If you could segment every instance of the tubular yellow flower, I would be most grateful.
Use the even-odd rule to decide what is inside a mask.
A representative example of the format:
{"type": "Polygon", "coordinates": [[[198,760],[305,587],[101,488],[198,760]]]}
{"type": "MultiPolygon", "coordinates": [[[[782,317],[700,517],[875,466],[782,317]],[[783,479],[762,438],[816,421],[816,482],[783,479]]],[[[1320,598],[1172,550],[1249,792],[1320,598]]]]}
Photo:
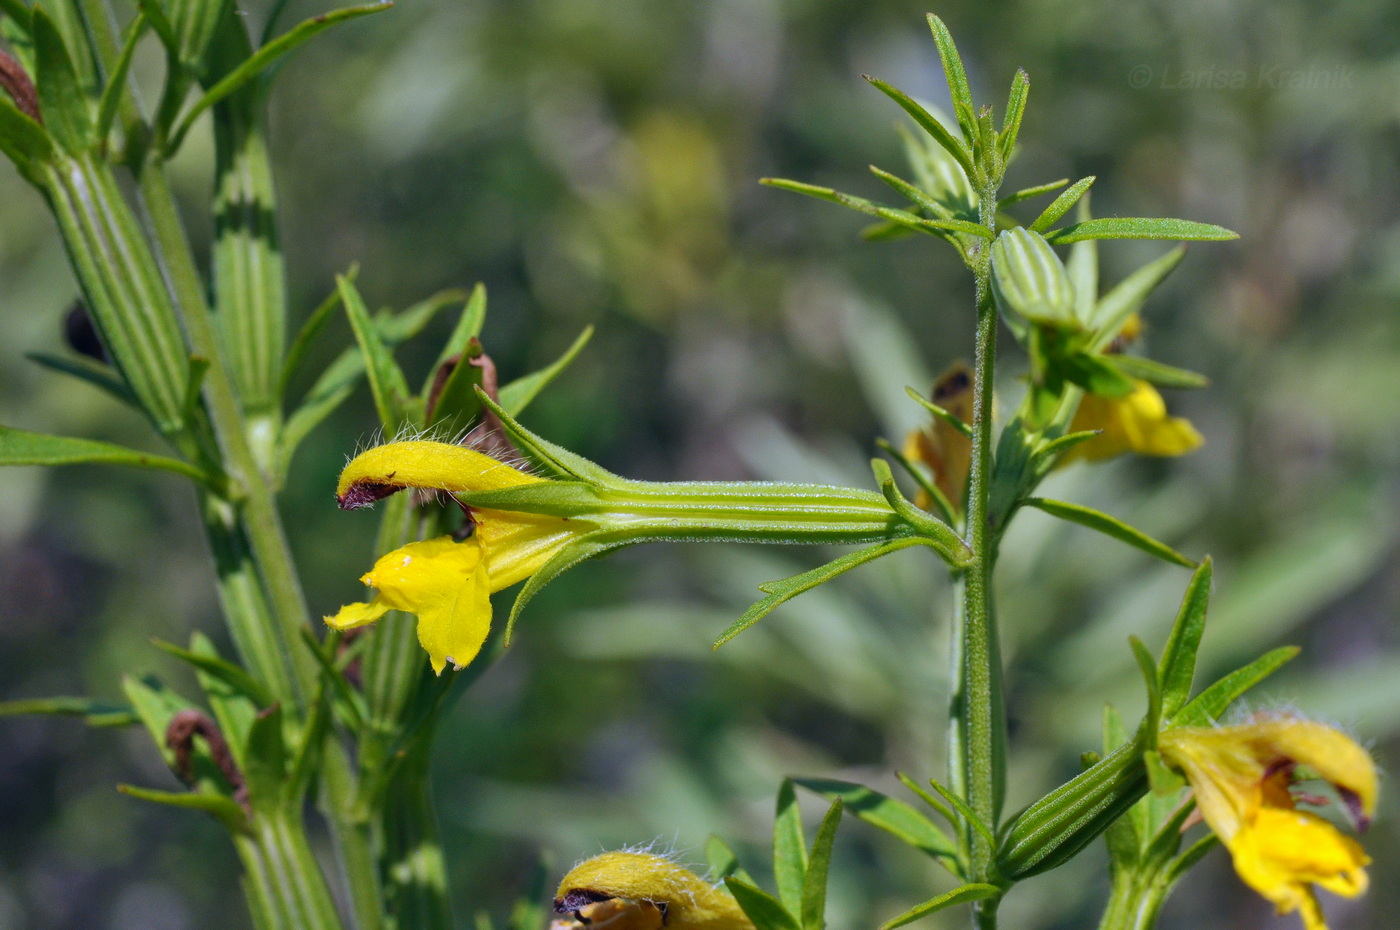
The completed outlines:
{"type": "MultiPolygon", "coordinates": [[[[361,580],[379,591],[370,602],[347,605],[324,621],[338,631],[372,623],[393,608],[418,615],[418,638],[438,674],[449,663],[461,669],[477,655],[489,631],[492,616],[489,595],[532,575],[569,541],[592,528],[590,524],[548,516],[472,508],[470,512],[475,525],[472,537],[460,542],[446,536],[407,545],[383,556],[361,580]]],[[[355,457],[342,473],[336,495],[343,509],[361,508],[407,487],[462,492],[496,490],[544,481],[473,450],[443,443],[417,441],[386,444],[355,457]]]]}
{"type": "Polygon", "coordinates": [[[551,923],[551,930],[660,930],[753,930],[753,926],[726,889],[709,884],[694,873],[664,857],[650,853],[620,851],[601,854],[575,866],[561,881],[554,903],[555,911],[562,916],[551,923]]]}
{"type": "Polygon", "coordinates": [[[1360,846],[1318,815],[1298,810],[1289,788],[1299,765],[1337,788],[1355,822],[1363,829],[1373,812],[1378,789],[1375,765],[1365,750],[1335,728],[1291,716],[1261,718],[1245,725],[1210,728],[1176,728],[1160,734],[1159,749],[1164,761],[1183,772],[1193,789],[1200,814],[1230,851],[1237,872],[1246,883],[1275,904],[1280,914],[1300,911],[1306,930],[1327,930],[1313,885],[1352,898],[1367,890],[1365,867],[1370,861],[1360,846]]]}
{"type": "Polygon", "coordinates": [[[1204,442],[1198,431],[1186,419],[1169,416],[1163,398],[1151,384],[1138,380],[1131,392],[1122,397],[1109,397],[1088,393],[1083,396],[1071,426],[1071,432],[1102,430],[1101,435],[1075,446],[1064,457],[1063,462],[1104,460],[1129,452],[1154,456],[1179,456],[1193,451],[1204,442]]]}

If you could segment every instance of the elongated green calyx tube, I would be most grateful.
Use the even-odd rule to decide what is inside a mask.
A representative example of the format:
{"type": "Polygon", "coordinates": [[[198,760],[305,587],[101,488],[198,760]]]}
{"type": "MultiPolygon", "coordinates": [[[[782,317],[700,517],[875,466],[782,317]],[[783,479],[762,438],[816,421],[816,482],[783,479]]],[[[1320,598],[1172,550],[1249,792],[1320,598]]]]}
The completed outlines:
{"type": "Polygon", "coordinates": [[[1100,834],[1147,792],[1148,782],[1141,738],[1132,740],[1073,779],[1037,801],[1018,815],[1007,829],[997,854],[997,867],[1005,879],[1014,881],[1055,868],[1067,861],[1100,834]]]}

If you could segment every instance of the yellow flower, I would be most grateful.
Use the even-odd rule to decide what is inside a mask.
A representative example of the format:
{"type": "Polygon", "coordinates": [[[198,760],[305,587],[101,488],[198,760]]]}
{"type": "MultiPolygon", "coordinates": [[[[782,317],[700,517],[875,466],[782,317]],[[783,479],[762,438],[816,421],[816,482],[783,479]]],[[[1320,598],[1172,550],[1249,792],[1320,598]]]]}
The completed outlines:
{"type": "Polygon", "coordinates": [[[1327,930],[1313,885],[1352,898],[1367,890],[1365,867],[1371,861],[1359,845],[1318,815],[1298,810],[1289,788],[1299,765],[1336,788],[1353,818],[1363,829],[1373,812],[1378,791],[1376,769],[1368,753],[1345,734],[1325,725],[1289,716],[1275,716],[1238,726],[1169,729],[1160,735],[1159,750],[1165,762],[1182,771],[1193,788],[1200,815],[1230,851],[1237,872],[1246,883],[1275,904],[1280,914],[1300,911],[1307,930],[1327,930]]]}
{"type": "Polygon", "coordinates": [[[1071,425],[1071,432],[1102,430],[1101,434],[1074,447],[1064,457],[1062,462],[1103,460],[1128,452],[1154,456],[1177,456],[1194,451],[1204,440],[1188,420],[1168,415],[1164,400],[1151,384],[1139,380],[1127,395],[1117,398],[1085,393],[1071,425]]]}
{"type": "Polygon", "coordinates": [[[711,885],[692,872],[662,856],[650,853],[621,851],[601,854],[577,865],[562,879],[554,903],[555,912],[564,915],[552,922],[550,930],[658,930],[753,930],[753,926],[726,889],[711,885]]]}
{"type": "MultiPolygon", "coordinates": [[[[334,629],[343,630],[372,623],[393,608],[418,615],[418,641],[428,653],[434,671],[440,673],[448,662],[461,669],[477,655],[489,631],[492,616],[489,595],[530,576],[572,539],[594,527],[588,523],[541,515],[472,508],[468,511],[475,524],[471,537],[459,542],[448,536],[410,544],[384,555],[360,580],[379,591],[370,602],[347,605],[324,621],[334,629]]],[[[424,441],[385,444],[355,457],[341,474],[336,496],[346,510],[361,507],[408,487],[458,492],[496,490],[544,481],[463,446],[424,441]]]]}
{"type": "MultiPolygon", "coordinates": [[[[932,473],[935,484],[955,510],[961,510],[971,459],[971,439],[942,418],[934,417],[929,429],[911,431],[906,438],[903,453],[907,459],[925,464],[932,473]]],[[[958,362],[940,375],[933,388],[932,401],[966,423],[970,423],[973,418],[972,374],[966,363],[958,362]]],[[[927,493],[920,490],[915,501],[916,506],[928,510],[932,504],[927,493]]]]}

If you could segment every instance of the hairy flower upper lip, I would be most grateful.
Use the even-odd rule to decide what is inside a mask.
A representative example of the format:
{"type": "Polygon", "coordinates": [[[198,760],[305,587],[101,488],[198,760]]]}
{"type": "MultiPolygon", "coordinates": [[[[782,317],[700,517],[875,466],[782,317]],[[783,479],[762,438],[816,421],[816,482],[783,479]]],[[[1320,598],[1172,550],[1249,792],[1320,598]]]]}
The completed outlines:
{"type": "Polygon", "coordinates": [[[754,927],[725,888],[714,886],[670,859],[655,853],[619,851],[601,854],[576,865],[561,881],[554,904],[556,912],[573,917],[557,920],[550,926],[559,930],[575,930],[585,926],[624,930],[658,930],[663,926],[672,930],[750,930],[754,927]]]}
{"type": "Polygon", "coordinates": [[[1290,786],[1302,768],[1335,786],[1359,826],[1364,827],[1374,810],[1378,788],[1375,766],[1366,750],[1333,727],[1291,716],[1270,716],[1237,726],[1169,729],[1160,735],[1159,748],[1164,760],[1187,775],[1202,817],[1229,849],[1239,876],[1284,913],[1300,910],[1308,930],[1326,930],[1312,885],[1346,896],[1360,895],[1368,886],[1364,868],[1370,861],[1359,845],[1318,815],[1298,810],[1290,786]]]}
{"type": "MultiPolygon", "coordinates": [[[[593,528],[592,524],[543,515],[472,508],[473,534],[462,542],[447,536],[409,544],[382,556],[361,580],[379,591],[372,601],[347,605],[324,621],[334,629],[346,629],[372,623],[394,608],[418,615],[418,637],[437,673],[449,663],[460,669],[477,655],[489,631],[492,613],[489,595],[530,576],[571,540],[593,528]]],[[[545,481],[473,450],[444,443],[413,441],[379,446],[356,457],[341,474],[336,499],[345,510],[366,506],[408,486],[458,492],[495,490],[545,481]]]]}

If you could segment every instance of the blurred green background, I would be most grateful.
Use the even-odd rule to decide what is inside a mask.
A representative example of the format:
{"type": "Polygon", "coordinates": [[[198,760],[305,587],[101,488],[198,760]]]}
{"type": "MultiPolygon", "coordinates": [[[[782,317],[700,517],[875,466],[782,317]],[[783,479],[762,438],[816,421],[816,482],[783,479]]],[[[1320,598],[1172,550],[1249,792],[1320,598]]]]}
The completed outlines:
{"type": "MultiPolygon", "coordinates": [[[[436,289],[485,281],[491,296],[485,343],[507,379],[548,361],[587,323],[600,330],[582,359],[525,417],[529,426],[631,477],[824,479],[865,485],[876,437],[899,438],[919,417],[902,393],[971,351],[970,284],[951,254],[928,239],[864,244],[857,215],[755,184],[758,176],[782,175],[881,198],[868,162],[903,172],[893,105],[859,78],[867,71],[943,106],[947,93],[919,3],[900,0],[406,0],[393,10],[328,32],[287,66],[273,105],[273,143],[297,322],[355,260],[369,302],[401,308],[436,289]]],[[[1057,475],[1052,493],[1112,511],[1219,567],[1202,668],[1216,674],[1283,642],[1307,651],[1251,698],[1251,708],[1297,707],[1372,741],[1383,769],[1400,769],[1400,651],[1396,527],[1400,429],[1400,6],[1380,0],[1025,0],[995,4],[961,0],[937,5],[961,46],[976,97],[1001,107],[1016,65],[1033,83],[1013,187],[1094,173],[1096,214],[1181,216],[1236,228],[1240,242],[1197,246],[1147,309],[1150,354],[1210,374],[1210,389],[1168,399],[1208,437],[1204,450],[1181,461],[1120,461],[1057,475]]],[[[575,570],[530,605],[509,654],[455,707],[438,742],[435,782],[461,925],[479,908],[503,914],[542,853],[556,877],[579,857],[624,844],[654,843],[699,866],[708,833],[722,834],[761,875],[776,784],[785,773],[847,777],[900,793],[892,772],[940,776],[949,593],[931,557],[906,551],[794,602],[713,655],[708,644],[757,593],[755,585],[815,565],[820,552],[711,546],[637,549],[575,570]]],[[[187,673],[148,645],[153,636],[184,642],[195,628],[222,637],[190,493],[173,479],[80,468],[6,471],[0,490],[0,699],[71,693],[116,698],[121,673],[153,670],[181,685],[187,673]]],[[[0,929],[244,927],[233,855],[215,824],[118,796],[115,782],[175,786],[143,734],[34,719],[0,721],[0,929]]],[[[1108,699],[1133,718],[1142,706],[1126,636],[1160,647],[1188,573],[1032,512],[1011,532],[1000,582],[1013,714],[1013,809],[1074,773],[1108,699]]],[[[0,420],[7,425],[151,446],[143,421],[105,397],[26,362],[25,351],[57,351],[75,286],[41,200],[7,167],[0,174],[0,420]]],[[[335,472],[375,425],[368,396],[358,396],[302,447],[284,502],[314,612],[360,596],[375,520],[333,507],[335,472]]],[[[952,884],[930,861],[851,819],[838,835],[830,925],[868,928],[952,884]]],[[[1008,928],[1093,927],[1107,880],[1097,848],[1065,871],[1026,882],[1003,908],[1008,928]]],[[[1298,926],[1244,890],[1217,851],[1176,892],[1163,928],[1298,926]]],[[[1400,819],[1390,783],[1366,846],[1376,860],[1368,898],[1326,902],[1334,928],[1393,927],[1400,899],[1400,819]]],[[[207,235],[210,145],[197,131],[178,165],[191,230],[207,235]]],[[[1166,248],[1160,243],[1109,243],[1100,250],[1107,284],[1166,248]]],[[[446,321],[401,355],[412,372],[430,363],[446,321]]],[[[324,365],[350,338],[340,322],[314,360],[324,365]]],[[[153,43],[137,64],[154,81],[160,67],[153,43]]],[[[294,17],[328,8],[302,0],[294,17]]],[[[270,4],[247,4],[256,25],[270,4]]]]}

